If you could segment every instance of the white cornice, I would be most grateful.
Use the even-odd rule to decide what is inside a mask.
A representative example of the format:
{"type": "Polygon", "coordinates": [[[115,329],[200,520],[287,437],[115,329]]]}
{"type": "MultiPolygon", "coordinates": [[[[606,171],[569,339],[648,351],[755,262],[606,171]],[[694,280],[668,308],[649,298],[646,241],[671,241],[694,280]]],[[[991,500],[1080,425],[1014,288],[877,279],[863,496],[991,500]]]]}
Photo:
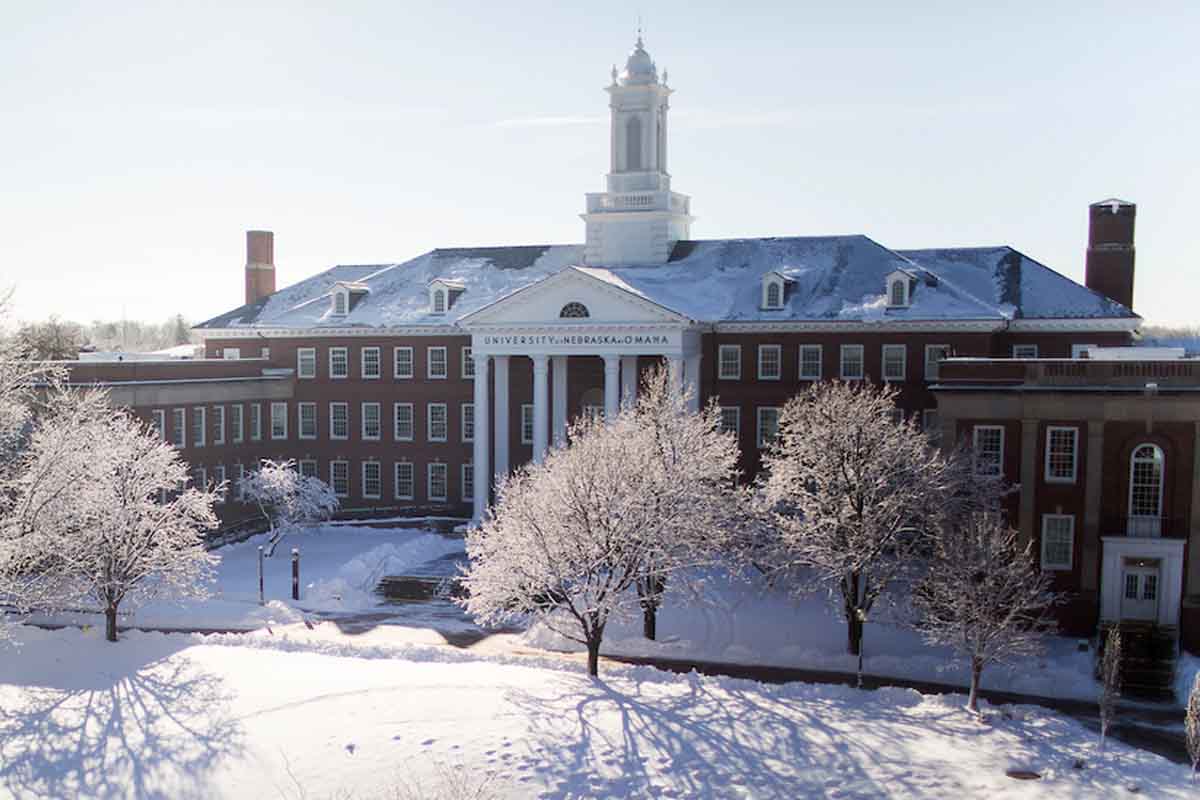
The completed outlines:
{"type": "Polygon", "coordinates": [[[1009,330],[1015,332],[1064,331],[1103,332],[1131,332],[1139,329],[1143,320],[1139,317],[1127,318],[1054,319],[1018,319],[1009,323],[1009,330]]]}
{"type": "Polygon", "coordinates": [[[264,339],[297,338],[305,339],[318,338],[354,338],[404,336],[461,336],[467,334],[451,322],[444,325],[430,326],[393,326],[336,328],[326,327],[311,327],[263,328],[199,329],[200,336],[205,339],[264,339]]]}
{"type": "Polygon", "coordinates": [[[910,332],[914,331],[945,332],[992,332],[1004,329],[1004,322],[996,320],[916,320],[912,321],[894,320],[879,322],[820,320],[798,321],[776,321],[718,322],[712,326],[716,333],[801,332],[846,333],[879,332],[910,332]]]}

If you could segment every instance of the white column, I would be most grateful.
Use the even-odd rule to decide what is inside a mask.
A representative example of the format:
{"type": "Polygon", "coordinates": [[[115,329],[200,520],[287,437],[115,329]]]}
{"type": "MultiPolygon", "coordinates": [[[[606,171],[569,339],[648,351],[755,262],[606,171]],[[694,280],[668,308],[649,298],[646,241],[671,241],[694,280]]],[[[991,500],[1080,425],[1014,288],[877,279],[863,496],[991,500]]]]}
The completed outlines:
{"type": "Polygon", "coordinates": [[[544,354],[537,354],[532,356],[534,377],[533,402],[534,408],[533,459],[534,463],[542,463],[547,447],[548,412],[547,405],[547,390],[548,356],[544,354]]]}
{"type": "Polygon", "coordinates": [[[681,386],[684,375],[683,362],[681,357],[672,356],[668,358],[668,368],[669,376],[673,386],[681,386]]]}
{"type": "Polygon", "coordinates": [[[701,356],[698,352],[697,354],[687,357],[685,375],[686,387],[691,393],[688,403],[688,409],[694,412],[700,409],[700,392],[701,384],[700,380],[701,356]]]}
{"type": "Polygon", "coordinates": [[[619,393],[620,389],[619,380],[620,357],[614,354],[603,355],[605,377],[604,384],[605,418],[609,421],[615,419],[619,409],[619,393]]]}
{"type": "Polygon", "coordinates": [[[488,463],[489,445],[489,419],[488,400],[489,394],[488,355],[473,355],[475,364],[474,385],[474,413],[475,427],[473,445],[474,500],[473,515],[473,522],[477,524],[481,522],[488,506],[489,492],[491,485],[491,474],[488,463]]]}
{"type": "Polygon", "coordinates": [[[497,483],[509,473],[509,399],[510,395],[509,384],[509,356],[494,356],[495,370],[494,391],[495,403],[495,445],[494,454],[495,462],[494,473],[497,483]]]}
{"type": "Polygon", "coordinates": [[[552,440],[555,446],[562,446],[566,440],[567,413],[568,369],[568,356],[556,356],[551,359],[552,365],[552,411],[553,433],[552,440]]]}
{"type": "Polygon", "coordinates": [[[638,361],[637,356],[624,356],[620,359],[621,369],[621,403],[632,407],[636,402],[638,383],[638,361]]]}

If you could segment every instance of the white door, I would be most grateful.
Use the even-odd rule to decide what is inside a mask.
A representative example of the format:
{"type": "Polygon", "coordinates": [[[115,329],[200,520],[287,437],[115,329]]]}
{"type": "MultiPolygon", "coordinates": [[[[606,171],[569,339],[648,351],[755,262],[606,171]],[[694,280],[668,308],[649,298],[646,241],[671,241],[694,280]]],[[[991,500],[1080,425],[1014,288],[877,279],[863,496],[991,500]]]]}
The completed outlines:
{"type": "Polygon", "coordinates": [[[1157,619],[1157,612],[1159,588],[1159,571],[1157,567],[1142,567],[1128,566],[1124,568],[1121,614],[1123,619],[1152,620],[1157,619]]]}

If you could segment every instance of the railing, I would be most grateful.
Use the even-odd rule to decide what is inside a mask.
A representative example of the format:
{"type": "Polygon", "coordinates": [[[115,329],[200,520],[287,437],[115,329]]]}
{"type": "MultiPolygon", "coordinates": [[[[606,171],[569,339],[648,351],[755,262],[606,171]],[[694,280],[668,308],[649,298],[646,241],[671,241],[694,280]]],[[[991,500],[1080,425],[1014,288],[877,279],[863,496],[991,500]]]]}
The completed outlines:
{"type": "Polygon", "coordinates": [[[1122,517],[1108,517],[1103,520],[1102,535],[1140,538],[1187,538],[1188,532],[1186,521],[1181,518],[1172,518],[1157,516],[1126,516],[1122,517]]]}
{"type": "Polygon", "coordinates": [[[1135,386],[1144,388],[1149,384],[1154,384],[1162,388],[1200,386],[1200,361],[1133,361],[1046,360],[1025,363],[1027,383],[1055,386],[1081,386],[1090,385],[1113,386],[1135,386]]]}
{"type": "Polygon", "coordinates": [[[689,214],[689,198],[670,192],[629,192],[627,193],[591,193],[587,195],[587,208],[589,212],[606,211],[635,211],[668,210],[689,214]]]}

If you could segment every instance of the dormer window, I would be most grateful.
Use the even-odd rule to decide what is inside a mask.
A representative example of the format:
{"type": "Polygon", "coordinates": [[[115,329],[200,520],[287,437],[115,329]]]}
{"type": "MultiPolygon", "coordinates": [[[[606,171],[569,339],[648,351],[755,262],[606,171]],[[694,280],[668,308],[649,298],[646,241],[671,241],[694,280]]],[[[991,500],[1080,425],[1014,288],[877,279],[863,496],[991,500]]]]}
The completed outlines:
{"type": "Polygon", "coordinates": [[[891,287],[889,304],[895,306],[903,306],[907,305],[907,296],[906,288],[903,281],[897,280],[892,282],[891,287]]]}
{"type": "Polygon", "coordinates": [[[560,312],[560,318],[569,319],[577,319],[590,317],[589,311],[582,303],[576,302],[570,302],[563,306],[560,312]]]}
{"type": "Polygon", "coordinates": [[[447,306],[446,299],[447,290],[441,289],[435,289],[433,292],[432,313],[437,314],[444,314],[447,306]]]}
{"type": "Polygon", "coordinates": [[[465,290],[465,284],[459,281],[440,278],[434,280],[429,284],[430,298],[430,313],[436,315],[446,314],[460,294],[465,290]]]}
{"type": "Polygon", "coordinates": [[[892,308],[908,308],[911,304],[911,291],[914,278],[905,271],[899,270],[887,275],[887,307],[892,308]]]}
{"type": "Polygon", "coordinates": [[[336,316],[345,316],[348,308],[348,292],[343,290],[333,292],[333,303],[332,314],[336,316]]]}
{"type": "Polygon", "coordinates": [[[762,308],[766,310],[778,310],[784,308],[785,286],[788,281],[780,273],[772,272],[763,277],[762,292],[762,308]]]}
{"type": "Polygon", "coordinates": [[[334,284],[331,294],[331,304],[329,315],[336,317],[344,317],[371,291],[367,285],[359,282],[339,281],[334,284]]]}

